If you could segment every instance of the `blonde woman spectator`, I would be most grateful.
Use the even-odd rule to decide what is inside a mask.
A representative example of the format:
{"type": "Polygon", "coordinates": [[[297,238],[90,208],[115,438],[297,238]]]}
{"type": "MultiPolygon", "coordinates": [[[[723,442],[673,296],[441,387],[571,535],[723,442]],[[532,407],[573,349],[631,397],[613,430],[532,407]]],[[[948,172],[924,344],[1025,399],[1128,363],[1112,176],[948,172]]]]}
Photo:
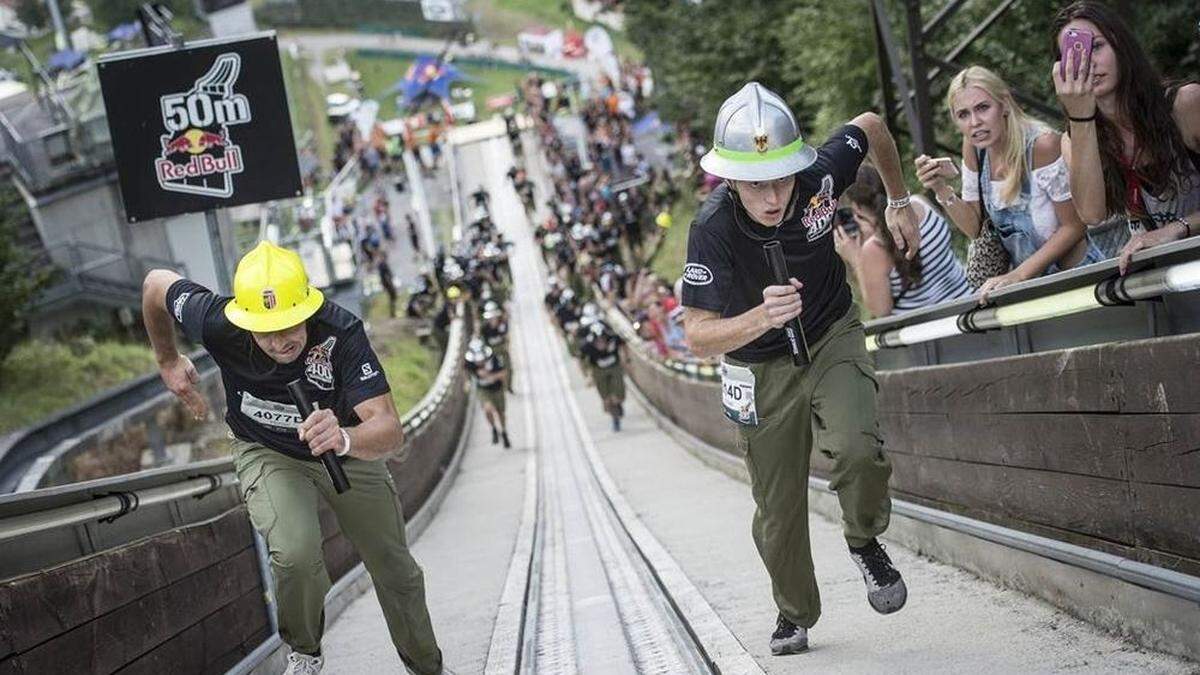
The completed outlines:
{"type": "Polygon", "coordinates": [[[946,180],[955,174],[950,158],[917,157],[916,164],[919,179],[926,188],[932,190],[954,224],[972,240],[980,235],[980,200],[1012,261],[1010,271],[985,281],[979,289],[982,301],[994,290],[1049,273],[1101,260],[1100,254],[1086,239],[1084,225],[1072,204],[1067,167],[1059,152],[1059,134],[1026,115],[1014,100],[1007,85],[994,72],[979,66],[970,66],[956,75],[949,86],[946,102],[953,120],[962,135],[962,193],[960,198],[946,180]]]}

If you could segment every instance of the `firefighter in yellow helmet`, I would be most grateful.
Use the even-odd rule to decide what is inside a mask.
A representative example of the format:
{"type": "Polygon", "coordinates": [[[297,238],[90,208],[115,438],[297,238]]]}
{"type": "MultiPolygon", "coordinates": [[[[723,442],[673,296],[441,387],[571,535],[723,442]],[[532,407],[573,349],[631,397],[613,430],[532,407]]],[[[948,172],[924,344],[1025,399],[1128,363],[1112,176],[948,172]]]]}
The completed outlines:
{"type": "Polygon", "coordinates": [[[143,285],[143,317],[165,384],[198,418],[207,415],[205,400],[196,389],[198,374],[190,361],[175,348],[175,326],[179,326],[191,342],[204,345],[219,366],[226,396],[225,420],[232,433],[232,456],[253,526],[266,538],[276,587],[279,633],[291,649],[287,673],[317,673],[322,667],[323,600],[331,584],[323,562],[318,499],[324,499],[333,509],[341,529],[355,547],[371,575],[395,646],[406,666],[419,673],[440,673],[443,663],[426,606],[423,573],[407,548],[402,514],[385,458],[400,448],[404,436],[387,379],[358,318],[327,299],[310,284],[298,254],[263,241],[243,257],[236,269],[233,298],[221,296],[169,270],[151,270],[143,285]],[[325,452],[335,452],[353,488],[341,494],[336,493],[319,459],[325,452]],[[316,410],[305,420],[293,403],[285,385],[299,378],[316,410]]]}

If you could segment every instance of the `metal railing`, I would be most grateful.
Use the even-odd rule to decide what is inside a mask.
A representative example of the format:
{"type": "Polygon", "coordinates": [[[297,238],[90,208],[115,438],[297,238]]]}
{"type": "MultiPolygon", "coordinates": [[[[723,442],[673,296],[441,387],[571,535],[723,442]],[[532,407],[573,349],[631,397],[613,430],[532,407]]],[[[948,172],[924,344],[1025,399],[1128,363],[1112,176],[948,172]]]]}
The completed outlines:
{"type": "Polygon", "coordinates": [[[34,308],[42,308],[82,293],[88,293],[91,298],[107,298],[112,301],[139,304],[144,276],[152,269],[159,268],[171,269],[187,276],[186,264],[155,257],[132,254],[127,251],[91,243],[71,241],[53,245],[40,252],[33,262],[33,269],[53,271],[54,279],[50,286],[43,291],[34,302],[34,308]]]}

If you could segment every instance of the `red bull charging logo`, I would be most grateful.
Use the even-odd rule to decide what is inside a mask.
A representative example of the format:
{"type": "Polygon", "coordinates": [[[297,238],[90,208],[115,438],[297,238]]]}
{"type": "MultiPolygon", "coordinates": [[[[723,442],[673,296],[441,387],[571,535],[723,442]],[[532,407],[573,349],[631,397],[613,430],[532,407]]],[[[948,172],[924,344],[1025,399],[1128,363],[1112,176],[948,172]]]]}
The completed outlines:
{"type": "Polygon", "coordinates": [[[162,155],[154,160],[158,183],[165,190],[201,195],[227,198],[233,196],[233,175],[243,171],[242,149],[231,140],[229,126],[251,121],[249,102],[244,95],[234,93],[233,88],[240,71],[240,56],[234,52],[219,55],[210,70],[197,80],[188,92],[161,96],[161,105],[165,134],[161,135],[162,155]]]}

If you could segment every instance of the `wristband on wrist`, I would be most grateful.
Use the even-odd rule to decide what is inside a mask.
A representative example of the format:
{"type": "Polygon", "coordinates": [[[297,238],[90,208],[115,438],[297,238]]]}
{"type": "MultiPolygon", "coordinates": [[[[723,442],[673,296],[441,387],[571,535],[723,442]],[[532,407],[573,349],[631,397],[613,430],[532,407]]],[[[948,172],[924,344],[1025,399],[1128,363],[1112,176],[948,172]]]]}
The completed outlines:
{"type": "Polygon", "coordinates": [[[895,199],[889,197],[887,207],[889,208],[898,209],[906,207],[910,204],[911,196],[909,193],[905,193],[902,197],[895,199]]]}
{"type": "Polygon", "coordinates": [[[344,456],[348,455],[351,449],[351,440],[348,431],[344,428],[338,428],[341,434],[345,445],[341,451],[335,451],[336,456],[344,456]]]}
{"type": "Polygon", "coordinates": [[[1192,236],[1192,227],[1191,223],[1184,218],[1180,217],[1176,217],[1172,222],[1180,224],[1184,227],[1184,234],[1183,238],[1188,238],[1192,236]]]}
{"type": "Polygon", "coordinates": [[[935,200],[942,206],[947,206],[959,200],[956,192],[951,189],[945,197],[938,193],[934,193],[935,200]]]}
{"type": "Polygon", "coordinates": [[[1076,117],[1068,115],[1069,121],[1074,122],[1083,123],[1095,121],[1098,114],[1094,111],[1090,116],[1086,117],[1076,117]]]}

